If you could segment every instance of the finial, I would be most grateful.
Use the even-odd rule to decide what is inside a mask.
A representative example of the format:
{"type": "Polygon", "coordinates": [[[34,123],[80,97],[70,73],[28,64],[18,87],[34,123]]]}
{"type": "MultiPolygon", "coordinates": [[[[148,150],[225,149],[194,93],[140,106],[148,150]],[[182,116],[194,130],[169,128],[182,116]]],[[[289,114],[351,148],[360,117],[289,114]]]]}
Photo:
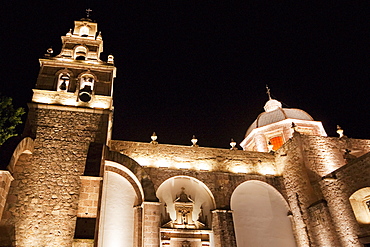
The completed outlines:
{"type": "Polygon", "coordinates": [[[92,12],[92,11],[89,7],[87,10],[86,8],[86,13],[88,19],[90,16],[90,12],[92,12]]]}
{"type": "Polygon", "coordinates": [[[67,37],[71,37],[72,35],[72,29],[69,29],[69,30],[66,35],[67,37]]]}
{"type": "Polygon", "coordinates": [[[114,56],[112,55],[108,55],[108,59],[107,62],[111,64],[114,64],[114,56]]]}
{"type": "Polygon", "coordinates": [[[96,39],[98,40],[102,40],[101,30],[100,32],[99,30],[99,33],[96,39]]]}
{"type": "Polygon", "coordinates": [[[53,51],[52,47],[51,47],[47,49],[47,53],[51,55],[52,53],[53,55],[53,51]]]}
{"type": "Polygon", "coordinates": [[[339,134],[339,138],[345,137],[344,136],[344,131],[338,124],[337,127],[337,131],[335,131],[339,134]]]}
{"type": "Polygon", "coordinates": [[[269,98],[270,101],[271,99],[271,97],[270,90],[267,84],[266,85],[266,89],[267,91],[266,92],[269,98]]]}
{"type": "Polygon", "coordinates": [[[47,49],[47,53],[43,55],[46,57],[51,57],[53,53],[53,51],[52,47],[51,47],[47,49]]]}
{"type": "Polygon", "coordinates": [[[193,144],[192,147],[198,147],[197,143],[198,139],[197,140],[194,134],[191,140],[192,144],[193,144]]]}
{"type": "Polygon", "coordinates": [[[230,150],[237,150],[236,145],[237,143],[233,140],[235,139],[231,138],[230,146],[231,146],[230,150]]]}
{"type": "Polygon", "coordinates": [[[149,142],[153,144],[157,144],[159,143],[155,140],[157,140],[157,136],[155,132],[154,131],[151,137],[151,140],[153,141],[149,142]]]}

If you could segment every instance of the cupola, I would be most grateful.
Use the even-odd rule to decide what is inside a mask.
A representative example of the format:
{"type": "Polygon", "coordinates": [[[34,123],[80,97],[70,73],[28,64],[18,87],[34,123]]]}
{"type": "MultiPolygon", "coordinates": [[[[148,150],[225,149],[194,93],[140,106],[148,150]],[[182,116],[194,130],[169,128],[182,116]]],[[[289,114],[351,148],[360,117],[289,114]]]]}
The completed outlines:
{"type": "Polygon", "coordinates": [[[292,108],[283,108],[281,102],[275,99],[272,99],[268,90],[269,99],[266,103],[264,107],[265,112],[261,113],[252,124],[248,128],[244,139],[240,145],[244,150],[265,152],[274,151],[280,148],[288,139],[292,137],[294,129],[302,134],[322,136],[326,136],[327,135],[320,121],[316,121],[306,112],[300,109],[292,108]],[[293,122],[295,127],[292,129],[293,122]]]}

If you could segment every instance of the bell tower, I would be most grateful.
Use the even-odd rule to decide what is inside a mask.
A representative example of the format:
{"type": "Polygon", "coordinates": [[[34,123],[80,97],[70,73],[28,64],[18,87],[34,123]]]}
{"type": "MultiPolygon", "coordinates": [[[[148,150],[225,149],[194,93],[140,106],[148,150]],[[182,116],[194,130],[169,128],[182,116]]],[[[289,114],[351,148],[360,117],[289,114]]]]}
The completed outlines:
{"type": "Polygon", "coordinates": [[[50,48],[44,58],[40,59],[40,71],[32,100],[35,103],[81,107],[93,109],[112,109],[112,95],[113,81],[116,75],[116,69],[113,64],[113,56],[110,55],[107,62],[103,62],[100,58],[100,54],[103,50],[103,42],[101,32],[97,33],[97,24],[88,19],[83,19],[79,21],[75,21],[74,29],[69,31],[65,36],[62,36],[62,46],[61,53],[53,58],[52,51],[50,48]]]}
{"type": "Polygon", "coordinates": [[[29,111],[24,136],[33,138],[34,150],[28,161],[20,166],[15,165],[12,175],[15,179],[9,193],[13,201],[7,204],[6,209],[9,213],[5,222],[9,230],[10,238],[14,246],[71,246],[74,238],[81,181],[89,162],[88,155],[93,151],[96,166],[94,176],[99,176],[101,157],[105,144],[110,140],[111,136],[113,105],[112,101],[113,83],[116,73],[113,56],[108,56],[108,61],[102,61],[99,56],[103,50],[103,42],[101,34],[97,32],[97,24],[89,19],[82,19],[74,22],[74,27],[62,38],[62,48],[59,55],[53,56],[53,50],[48,48],[48,52],[40,61],[40,69],[36,85],[33,91],[32,101],[29,105],[29,111]]]}
{"type": "MultiPolygon", "coordinates": [[[[35,109],[56,109],[68,112],[103,112],[108,118],[106,123],[108,127],[103,129],[98,142],[105,143],[110,139],[111,133],[111,115],[113,108],[113,102],[112,98],[113,90],[113,82],[116,75],[116,69],[113,56],[109,54],[107,63],[101,60],[100,55],[103,50],[103,42],[101,34],[97,32],[97,23],[87,18],[74,22],[74,30],[70,29],[66,35],[61,37],[62,41],[62,48],[59,55],[54,56],[51,47],[40,61],[40,70],[36,85],[33,91],[32,103],[30,105],[30,114],[29,118],[32,122],[33,117],[32,114],[35,109]]],[[[26,135],[34,136],[36,125],[29,122],[26,135]]]]}

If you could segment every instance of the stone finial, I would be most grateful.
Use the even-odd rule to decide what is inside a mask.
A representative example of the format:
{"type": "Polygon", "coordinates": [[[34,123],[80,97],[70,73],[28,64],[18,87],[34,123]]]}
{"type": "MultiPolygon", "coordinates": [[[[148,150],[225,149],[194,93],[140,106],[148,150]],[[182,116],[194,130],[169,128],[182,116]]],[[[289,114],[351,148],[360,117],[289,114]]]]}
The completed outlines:
{"type": "Polygon", "coordinates": [[[113,55],[109,55],[108,58],[107,62],[111,64],[114,64],[114,56],[113,55]]]}
{"type": "Polygon", "coordinates": [[[151,140],[153,141],[149,142],[153,144],[157,144],[159,143],[155,140],[157,140],[157,136],[155,132],[154,131],[151,137],[151,140]]]}
{"type": "Polygon", "coordinates": [[[198,142],[198,138],[197,140],[194,134],[191,140],[192,144],[192,147],[198,147],[197,142],[198,142]]]}
{"type": "Polygon", "coordinates": [[[337,127],[337,131],[336,132],[338,133],[339,137],[340,138],[344,137],[344,131],[338,124],[337,127]]]}
{"type": "Polygon", "coordinates": [[[231,146],[230,150],[237,150],[238,148],[236,146],[237,143],[235,142],[233,138],[231,138],[230,146],[231,146]]]}
{"type": "Polygon", "coordinates": [[[47,54],[46,52],[45,57],[51,57],[53,55],[53,51],[52,47],[51,47],[47,49],[47,54]]]}
{"type": "Polygon", "coordinates": [[[98,40],[102,40],[102,38],[101,31],[100,31],[96,39],[98,40]]]}
{"type": "Polygon", "coordinates": [[[71,29],[67,32],[66,36],[68,37],[71,37],[72,35],[72,29],[71,29]]]}

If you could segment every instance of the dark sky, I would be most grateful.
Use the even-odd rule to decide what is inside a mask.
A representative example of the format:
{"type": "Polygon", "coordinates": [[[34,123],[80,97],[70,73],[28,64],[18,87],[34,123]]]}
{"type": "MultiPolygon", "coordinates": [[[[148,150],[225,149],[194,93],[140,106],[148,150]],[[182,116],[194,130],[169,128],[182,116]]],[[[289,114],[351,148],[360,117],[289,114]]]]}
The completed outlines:
{"type": "Polygon", "coordinates": [[[322,121],[329,136],[336,136],[336,124],[341,125],[347,136],[355,138],[370,138],[369,122],[369,71],[370,3],[366,1],[350,1],[345,5],[322,3],[314,5],[299,3],[300,1],[279,1],[239,1],[235,4],[228,1],[102,1],[98,3],[90,1],[46,1],[42,4],[37,4],[32,1],[7,1],[1,10],[1,64],[2,74],[0,93],[13,97],[16,105],[25,107],[31,98],[39,67],[38,58],[42,57],[48,47],[52,46],[55,54],[59,54],[61,46],[60,36],[65,35],[73,25],[73,21],[85,17],[85,8],[93,9],[91,18],[97,21],[104,40],[104,51],[101,57],[104,61],[109,54],[113,54],[118,71],[114,87],[115,120],[113,138],[118,139],[148,142],[153,131],[157,132],[159,143],[190,145],[192,134],[197,136],[200,146],[229,148],[230,137],[241,143],[248,127],[262,111],[267,98],[265,84],[269,85],[273,97],[283,103],[285,107],[298,108],[306,111],[316,120],[322,121]]]}

